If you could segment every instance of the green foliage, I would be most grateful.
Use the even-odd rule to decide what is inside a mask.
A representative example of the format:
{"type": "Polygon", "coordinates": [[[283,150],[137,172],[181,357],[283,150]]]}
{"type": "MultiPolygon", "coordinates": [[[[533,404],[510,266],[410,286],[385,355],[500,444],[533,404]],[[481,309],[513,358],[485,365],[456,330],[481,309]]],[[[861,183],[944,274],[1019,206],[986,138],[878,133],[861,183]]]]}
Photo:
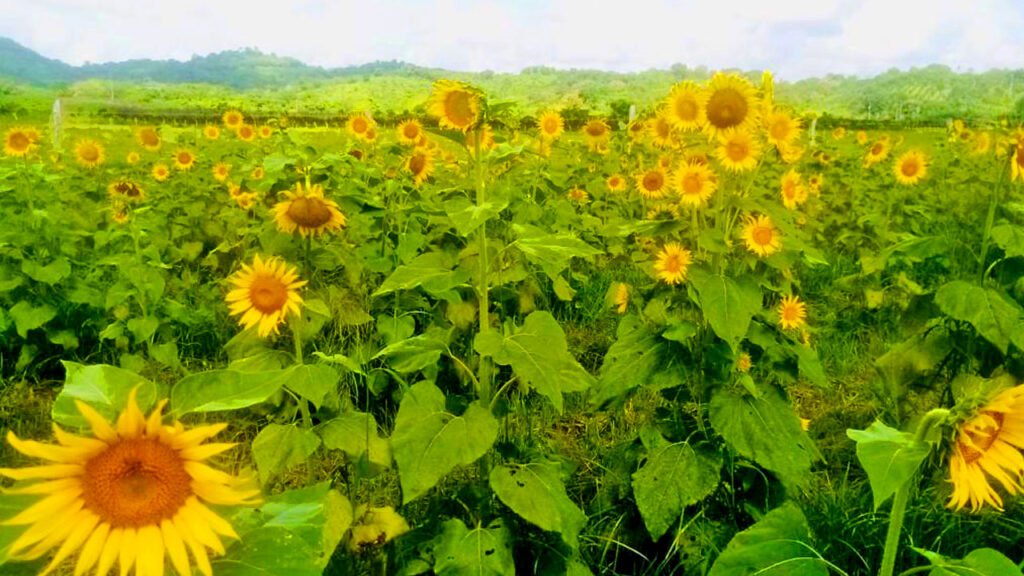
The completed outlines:
{"type": "Polygon", "coordinates": [[[68,361],[62,361],[66,371],[65,383],[53,404],[51,414],[54,421],[62,425],[78,428],[85,428],[89,424],[76,407],[76,401],[83,402],[96,410],[109,421],[113,422],[126,405],[131,391],[136,390],[138,404],[144,411],[155,404],[157,396],[157,388],[152,382],[133,372],[108,365],[94,365],[88,366],[68,361]]]}
{"type": "Polygon", "coordinates": [[[770,512],[754,525],[736,535],[712,566],[709,576],[730,576],[736,574],[757,574],[767,576],[825,576],[829,574],[828,566],[814,550],[807,521],[801,510],[790,501],[770,512]]]}
{"type": "Polygon", "coordinates": [[[441,532],[434,539],[434,571],[438,576],[472,574],[479,576],[512,576],[516,573],[511,550],[509,530],[500,523],[495,523],[487,527],[478,526],[471,530],[456,518],[444,522],[441,532]]]}
{"type": "Polygon", "coordinates": [[[913,434],[899,431],[877,421],[865,430],[847,430],[847,435],[857,443],[857,456],[861,465],[867,473],[871,485],[875,511],[903,485],[911,479],[930,452],[930,448],[925,442],[915,441],[913,434]]]}
{"type": "Polygon", "coordinates": [[[540,461],[521,465],[515,464],[507,464],[493,468],[490,474],[489,483],[496,496],[514,512],[527,521],[545,530],[559,533],[565,543],[574,548],[578,546],[578,536],[588,518],[567,496],[559,465],[553,462],[540,461]]]}

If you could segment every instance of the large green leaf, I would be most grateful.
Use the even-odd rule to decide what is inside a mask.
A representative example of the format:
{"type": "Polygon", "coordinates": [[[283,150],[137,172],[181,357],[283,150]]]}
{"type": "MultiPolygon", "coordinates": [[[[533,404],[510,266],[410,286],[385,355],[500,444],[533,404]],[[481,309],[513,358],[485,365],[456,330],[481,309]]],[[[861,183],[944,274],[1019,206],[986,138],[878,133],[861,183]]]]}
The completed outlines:
{"type": "Polygon", "coordinates": [[[528,261],[539,266],[552,278],[556,276],[567,267],[571,259],[575,257],[590,257],[602,253],[579,239],[576,235],[568,233],[551,234],[545,230],[533,226],[516,224],[512,227],[518,238],[512,245],[521,252],[528,261]]]}
{"type": "Polygon", "coordinates": [[[937,553],[917,548],[913,549],[925,556],[934,567],[929,573],[929,576],[1020,576],[1022,572],[1021,568],[1010,559],[998,551],[988,548],[981,548],[973,550],[961,560],[955,560],[949,559],[937,553]]]}
{"type": "Polygon", "coordinates": [[[318,426],[317,431],[327,448],[340,450],[346,454],[354,461],[359,461],[363,459],[372,464],[382,467],[390,467],[392,460],[392,455],[390,442],[379,435],[377,423],[371,414],[360,412],[347,412],[318,426]]]}
{"type": "Polygon", "coordinates": [[[508,205],[507,201],[488,201],[479,206],[462,196],[457,196],[444,203],[444,208],[452,224],[461,236],[467,237],[482,224],[496,216],[508,205]]]}
{"type": "Polygon", "coordinates": [[[173,414],[179,416],[191,412],[213,412],[239,409],[261,403],[280,390],[288,380],[289,370],[270,370],[255,372],[245,372],[233,370],[213,370],[189,375],[178,381],[171,390],[171,405],[173,414]]]}
{"type": "Polygon", "coordinates": [[[867,473],[872,490],[875,510],[913,476],[931,450],[926,442],[915,442],[913,435],[887,426],[877,420],[866,430],[847,429],[847,435],[857,443],[856,452],[861,465],[867,473]]]}
{"type": "Polygon", "coordinates": [[[297,365],[285,370],[286,387],[301,397],[311,402],[318,408],[322,405],[326,396],[335,391],[338,380],[338,373],[329,366],[320,364],[316,365],[297,365]]]}
{"type": "Polygon", "coordinates": [[[750,459],[776,474],[788,486],[795,487],[803,485],[808,478],[812,462],[817,456],[817,450],[801,428],[799,418],[778,391],[770,387],[759,397],[744,395],[728,389],[719,389],[712,398],[709,410],[709,418],[716,432],[724,438],[729,447],[742,456],[750,459]]]}
{"type": "Polygon", "coordinates": [[[968,322],[986,339],[1006,354],[1011,341],[1019,348],[1024,349],[1024,326],[1021,307],[993,289],[986,288],[964,281],[952,281],[939,288],[935,295],[935,302],[944,313],[957,320],[968,322]]]}
{"type": "Polygon", "coordinates": [[[478,526],[470,531],[459,519],[450,519],[443,524],[442,531],[434,540],[434,572],[439,576],[514,576],[516,572],[510,544],[510,534],[504,526],[497,522],[486,528],[478,526]]]}
{"type": "Polygon", "coordinates": [[[1004,250],[1007,257],[1011,257],[1024,256],[1024,227],[1017,226],[1012,224],[1002,224],[993,227],[991,231],[991,236],[994,242],[1004,250]]]}
{"type": "Polygon", "coordinates": [[[489,478],[491,488],[501,501],[521,517],[545,530],[558,532],[565,543],[574,548],[578,545],[578,536],[587,520],[586,515],[569,499],[562,481],[559,466],[551,462],[533,462],[524,465],[508,464],[493,468],[489,478]]]}
{"type": "Polygon", "coordinates": [[[71,274],[72,269],[69,261],[63,257],[59,257],[46,265],[41,265],[32,259],[23,260],[21,266],[22,272],[34,280],[50,285],[56,284],[71,274]]]}
{"type": "Polygon", "coordinates": [[[668,349],[666,343],[648,328],[635,316],[630,315],[623,318],[619,323],[616,340],[604,356],[599,378],[592,394],[593,403],[600,405],[617,398],[650,381],[653,377],[665,364],[664,352],[668,349]]]}
{"type": "Polygon", "coordinates": [[[422,334],[396,342],[387,346],[374,355],[372,359],[386,358],[390,367],[397,372],[405,374],[436,367],[441,356],[447,349],[447,341],[449,333],[437,328],[431,328],[422,334]]]}
{"type": "Polygon", "coordinates": [[[321,444],[321,439],[314,431],[293,425],[284,425],[272,423],[262,429],[252,443],[252,451],[261,482],[266,485],[278,472],[303,462],[311,456],[321,444]]]}
{"type": "Polygon", "coordinates": [[[560,413],[563,407],[563,392],[584,390],[592,384],[593,379],[568,351],[566,339],[561,327],[550,313],[536,310],[527,317],[523,326],[508,336],[493,332],[478,334],[473,347],[481,354],[492,358],[496,364],[510,365],[520,380],[548,398],[560,413]]]}
{"type": "Polygon", "coordinates": [[[746,334],[753,316],[761,310],[762,296],[759,288],[752,278],[746,275],[738,281],[722,275],[712,274],[703,269],[696,267],[690,271],[690,282],[697,291],[702,312],[716,334],[728,343],[733,350],[737,350],[740,342],[746,334]]]}
{"type": "Polygon", "coordinates": [[[407,265],[399,266],[382,284],[372,295],[379,296],[401,290],[407,290],[421,286],[429,293],[436,296],[443,296],[454,288],[465,284],[471,275],[470,271],[461,268],[453,270],[453,261],[447,254],[440,252],[430,252],[418,256],[407,265]]]}
{"type": "Polygon", "coordinates": [[[65,383],[54,402],[51,413],[53,420],[62,425],[79,428],[87,427],[88,423],[80,414],[74,400],[79,400],[89,405],[110,421],[114,420],[126,404],[131,390],[137,387],[137,402],[144,412],[155,404],[157,397],[157,389],[155,384],[134,372],[108,365],[84,365],[69,361],[62,361],[66,372],[65,383]]]}
{"type": "Polygon", "coordinates": [[[712,567],[709,576],[757,575],[762,576],[829,576],[828,564],[815,553],[812,546],[810,531],[805,517],[800,509],[794,504],[787,502],[769,513],[757,523],[734,536],[712,567]]]}
{"type": "Polygon", "coordinates": [[[393,453],[398,466],[404,502],[409,502],[422,495],[439,482],[441,478],[457,466],[470,464],[485,454],[492,446],[497,436],[498,422],[484,406],[477,402],[472,403],[462,415],[456,416],[445,409],[445,397],[439,388],[429,382],[420,382],[409,388],[400,404],[391,440],[393,453]]]}
{"type": "Polygon", "coordinates": [[[696,450],[685,443],[675,443],[657,447],[649,451],[647,461],[632,477],[633,493],[639,510],[649,533],[656,541],[675,523],[685,508],[701,500],[711,494],[719,484],[722,459],[719,455],[696,450]]]}
{"type": "Polygon", "coordinates": [[[58,311],[53,307],[45,303],[39,306],[35,306],[26,301],[20,301],[7,312],[14,321],[17,333],[23,339],[28,337],[28,332],[41,327],[54,318],[58,311]]]}

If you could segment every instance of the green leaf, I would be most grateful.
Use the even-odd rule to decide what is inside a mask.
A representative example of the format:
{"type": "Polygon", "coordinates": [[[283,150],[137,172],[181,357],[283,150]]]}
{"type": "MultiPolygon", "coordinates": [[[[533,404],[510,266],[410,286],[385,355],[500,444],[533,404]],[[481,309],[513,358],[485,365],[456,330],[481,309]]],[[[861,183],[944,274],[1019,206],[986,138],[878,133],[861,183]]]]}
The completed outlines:
{"type": "Polygon", "coordinates": [[[709,410],[709,418],[716,432],[722,436],[728,445],[740,455],[753,461],[776,474],[785,485],[793,487],[804,485],[809,475],[812,461],[817,458],[817,451],[814,445],[802,430],[798,416],[778,391],[770,387],[758,398],[740,394],[727,389],[719,389],[712,398],[709,410]]]}
{"type": "Polygon", "coordinates": [[[811,383],[815,385],[825,387],[828,383],[827,378],[817,352],[814,348],[800,343],[793,343],[790,347],[797,357],[799,373],[811,383]]]}
{"type": "Polygon", "coordinates": [[[301,397],[311,402],[318,408],[322,405],[327,394],[334,392],[339,378],[337,372],[328,366],[320,364],[313,365],[296,365],[286,370],[286,387],[301,397]]]}
{"type": "Polygon", "coordinates": [[[391,344],[374,355],[373,359],[387,358],[389,366],[396,371],[405,374],[416,372],[431,367],[436,368],[441,355],[447,350],[447,341],[448,333],[441,329],[431,328],[426,333],[391,344]]]}
{"type": "Polygon", "coordinates": [[[515,567],[511,548],[509,531],[497,521],[486,528],[479,526],[470,531],[459,519],[450,519],[443,524],[441,533],[434,539],[435,573],[439,576],[460,576],[470,574],[476,576],[515,576],[515,567]]]}
{"type": "Polygon", "coordinates": [[[467,237],[481,225],[499,214],[509,203],[504,200],[496,202],[488,201],[479,206],[462,196],[457,196],[443,203],[445,210],[452,224],[461,236],[467,237]]]}
{"type": "Polygon", "coordinates": [[[632,477],[632,486],[637,506],[652,539],[657,540],[674,524],[687,506],[697,503],[712,493],[719,484],[722,464],[722,458],[716,454],[696,451],[686,443],[674,443],[650,450],[646,463],[632,477]]]}
{"type": "Polygon", "coordinates": [[[1019,305],[1007,299],[1003,295],[991,288],[984,288],[965,281],[952,281],[939,288],[935,295],[935,301],[942,312],[957,320],[968,322],[986,339],[1006,354],[1011,341],[1019,348],[1024,349],[1024,331],[1021,320],[1022,311],[1019,305]]]}
{"type": "Polygon", "coordinates": [[[318,426],[317,430],[326,448],[340,450],[346,454],[354,461],[358,461],[364,458],[370,463],[383,467],[390,467],[392,459],[391,446],[388,440],[378,435],[378,426],[374,418],[371,414],[360,412],[347,412],[318,426]]]}
{"type": "Polygon", "coordinates": [[[424,494],[457,466],[472,464],[489,450],[497,437],[498,422],[480,402],[473,402],[462,415],[456,416],[446,411],[444,394],[436,386],[428,382],[420,382],[409,388],[401,402],[395,421],[395,425],[391,440],[393,453],[398,466],[404,502],[409,502],[424,494]]]}
{"type": "MultiPolygon", "coordinates": [[[[0,566],[4,565],[9,559],[8,550],[11,544],[26,531],[26,526],[20,525],[15,526],[7,525],[4,521],[13,517],[41,499],[39,495],[22,495],[10,494],[0,490],[0,566]]],[[[41,570],[42,566],[26,565],[25,574],[36,574],[41,570]]],[[[13,568],[5,568],[3,573],[7,574],[13,568]]]]}
{"type": "Polygon", "coordinates": [[[889,427],[877,420],[866,430],[847,429],[847,436],[857,443],[856,451],[859,462],[867,473],[872,490],[875,511],[905,483],[911,479],[930,452],[928,444],[924,442],[915,442],[912,434],[889,427]]]}
{"type": "Polygon", "coordinates": [[[665,354],[668,348],[664,341],[651,331],[635,316],[629,315],[620,321],[617,331],[617,338],[604,356],[597,383],[593,390],[592,401],[599,406],[607,402],[618,398],[650,381],[665,365],[665,354]]]}
{"type": "Polygon", "coordinates": [[[601,251],[592,247],[578,238],[575,234],[567,233],[552,234],[540,228],[533,226],[516,224],[512,226],[518,238],[513,244],[523,255],[530,262],[541,267],[551,277],[555,277],[568,266],[570,260],[575,257],[589,257],[601,254],[601,251]]]}
{"type": "Polygon", "coordinates": [[[578,547],[578,536],[587,521],[586,515],[569,499],[562,481],[558,464],[551,462],[533,462],[523,465],[507,464],[496,467],[491,471],[489,480],[491,488],[501,501],[522,518],[544,530],[558,532],[566,544],[574,548],[578,547]]]}
{"type": "Polygon", "coordinates": [[[172,413],[177,417],[192,412],[210,412],[234,410],[261,403],[280,390],[287,381],[288,370],[269,370],[257,372],[245,372],[233,370],[214,370],[189,375],[178,381],[171,390],[171,403],[172,413]]]}
{"type": "Polygon", "coordinates": [[[738,281],[722,275],[711,274],[703,269],[696,267],[690,271],[690,281],[697,291],[702,312],[716,334],[728,343],[735,353],[738,349],[739,343],[745,337],[753,315],[761,310],[762,296],[759,288],[751,277],[745,276],[738,281]]]}
{"type": "Polygon", "coordinates": [[[34,306],[30,303],[26,301],[18,301],[8,312],[15,323],[16,331],[21,338],[27,338],[29,331],[42,327],[56,316],[57,310],[48,304],[43,304],[40,306],[34,306]]]}
{"type": "Polygon", "coordinates": [[[353,359],[341,354],[326,355],[321,352],[317,351],[312,354],[324,363],[341,366],[354,373],[362,375],[365,375],[360,364],[353,359]]]}
{"type": "Polygon", "coordinates": [[[271,480],[275,474],[297,464],[302,463],[314,453],[321,443],[320,437],[312,430],[301,428],[295,425],[283,425],[272,423],[263,428],[252,443],[252,451],[261,483],[265,484],[271,480]]]}
{"type": "Polygon", "coordinates": [[[805,517],[797,505],[787,502],[769,513],[753,526],[735,535],[711,568],[708,576],[733,576],[744,574],[763,576],[829,576],[828,564],[817,555],[811,545],[811,534],[805,517]]]}
{"type": "Polygon", "coordinates": [[[151,316],[147,316],[142,318],[133,318],[127,321],[127,329],[135,336],[136,342],[143,342],[148,341],[151,336],[156,332],[160,324],[159,319],[151,316]]]}
{"type": "Polygon", "coordinates": [[[85,402],[110,421],[114,421],[116,417],[123,409],[133,388],[138,387],[137,402],[142,410],[146,411],[155,404],[157,397],[157,389],[155,384],[134,372],[108,365],[92,365],[88,366],[68,361],[62,361],[66,372],[65,382],[52,407],[51,414],[54,421],[68,427],[83,428],[88,426],[88,422],[78,411],[75,400],[85,402]]]}
{"type": "Polygon", "coordinates": [[[980,548],[972,551],[961,560],[951,560],[937,553],[922,549],[913,548],[919,553],[925,556],[934,567],[929,573],[930,576],[1020,576],[1023,572],[1014,562],[996,550],[988,548],[980,548]]]}
{"type": "Polygon", "coordinates": [[[53,286],[70,275],[72,270],[70,263],[65,257],[59,257],[45,266],[39,264],[31,259],[22,260],[21,271],[34,280],[53,286]]]}
{"type": "Polygon", "coordinates": [[[1008,258],[1024,256],[1024,228],[1010,224],[1002,224],[993,227],[991,230],[991,236],[994,242],[1004,250],[1008,258]]]}
{"type": "Polygon", "coordinates": [[[407,265],[399,266],[382,284],[373,294],[374,297],[401,290],[407,290],[422,286],[428,293],[439,297],[456,287],[464,285],[471,276],[471,272],[464,269],[452,269],[454,264],[452,260],[447,254],[440,252],[428,252],[417,257],[407,265]]]}
{"type": "Polygon", "coordinates": [[[353,521],[353,509],[347,498],[331,488],[328,481],[319,484],[270,496],[258,509],[238,508],[227,518],[242,539],[229,545],[225,556],[212,561],[213,568],[216,575],[245,576],[251,575],[272,576],[320,576],[342,537],[353,521]]]}
{"type": "Polygon", "coordinates": [[[523,326],[509,335],[504,336],[496,332],[480,333],[475,337],[474,350],[485,356],[491,356],[497,364],[511,366],[515,374],[526,384],[548,398],[560,413],[563,408],[563,392],[584,390],[592,384],[593,379],[569,352],[565,336],[561,327],[551,314],[545,311],[538,311],[530,314],[526,319],[523,326]]]}

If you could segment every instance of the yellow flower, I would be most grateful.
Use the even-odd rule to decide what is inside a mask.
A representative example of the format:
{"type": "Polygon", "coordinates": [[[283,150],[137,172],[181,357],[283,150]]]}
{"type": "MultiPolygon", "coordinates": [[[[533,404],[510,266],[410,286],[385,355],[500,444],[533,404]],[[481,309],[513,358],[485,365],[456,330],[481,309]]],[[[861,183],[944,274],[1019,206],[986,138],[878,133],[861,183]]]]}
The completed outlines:
{"type": "Polygon", "coordinates": [[[632,142],[640,142],[649,131],[649,123],[646,119],[637,118],[628,124],[627,131],[629,138],[632,142]]]}
{"type": "Polygon", "coordinates": [[[138,141],[146,150],[153,151],[157,151],[161,147],[162,141],[155,127],[142,127],[137,131],[136,136],[138,141]]]}
{"type": "Polygon", "coordinates": [[[1024,385],[1017,385],[996,394],[970,418],[958,427],[954,448],[950,460],[950,481],[953,485],[953,491],[948,506],[959,510],[969,504],[976,513],[986,504],[1002,511],[1003,497],[991,486],[989,476],[998,481],[1009,495],[1015,495],[1023,491],[1022,480],[1024,476],[1024,456],[1021,452],[1024,448],[1024,385]]]}
{"type": "Polygon", "coordinates": [[[642,172],[635,176],[635,185],[636,189],[644,198],[651,199],[658,199],[664,197],[668,191],[668,179],[665,170],[659,166],[642,172]]]}
{"type": "Polygon", "coordinates": [[[868,168],[882,161],[888,156],[890,147],[889,141],[886,139],[879,139],[869,149],[864,159],[864,167],[868,168]]]}
{"type": "Polygon", "coordinates": [[[358,112],[350,116],[346,123],[346,130],[353,136],[362,140],[367,140],[367,136],[369,132],[375,125],[369,115],[363,112],[358,112]]]}
{"type": "Polygon", "coordinates": [[[717,136],[719,132],[731,129],[740,130],[748,130],[756,124],[759,104],[749,81],[737,75],[718,72],[711,79],[706,89],[704,130],[712,137],[717,136]]]}
{"type": "Polygon", "coordinates": [[[668,121],[676,128],[682,131],[693,131],[706,121],[705,114],[705,106],[706,96],[704,92],[698,85],[691,81],[684,81],[674,86],[664,104],[668,121]]]}
{"type": "Polygon", "coordinates": [[[244,122],[244,116],[237,110],[232,109],[225,112],[222,117],[222,121],[227,128],[234,130],[236,130],[242,126],[244,122]]]}
{"type": "Polygon", "coordinates": [[[928,159],[923,152],[916,150],[911,150],[898,157],[894,164],[893,169],[897,182],[904,185],[913,185],[919,182],[926,176],[927,172],[928,159]]]}
{"type": "Polygon", "coordinates": [[[673,146],[675,142],[673,131],[674,125],[670,120],[666,112],[663,110],[658,112],[652,120],[648,124],[652,144],[659,148],[668,148],[673,146]]]}
{"type": "Polygon", "coordinates": [[[743,352],[738,357],[736,361],[736,370],[742,373],[747,373],[752,367],[752,359],[749,353],[743,352]]]}
{"type": "Polygon", "coordinates": [[[715,156],[726,169],[735,172],[743,172],[753,170],[757,165],[761,152],[760,145],[749,132],[738,130],[729,130],[720,133],[718,137],[719,145],[715,152],[715,156]]]}
{"type": "Polygon", "coordinates": [[[1024,181],[1024,144],[1019,144],[1014,147],[1014,151],[1011,160],[1011,179],[1015,181],[1018,180],[1024,181]]]}
{"type": "Polygon", "coordinates": [[[279,325],[283,323],[287,314],[298,314],[302,300],[296,291],[307,283],[298,279],[295,269],[282,261],[272,258],[264,262],[257,254],[252,265],[243,264],[242,269],[229,278],[229,282],[235,286],[227,295],[226,299],[232,316],[240,315],[239,323],[246,329],[258,325],[258,335],[263,338],[272,332],[277,333],[279,325]]]}
{"type": "Polygon", "coordinates": [[[688,162],[683,164],[674,172],[673,177],[676,192],[682,205],[691,206],[699,206],[705,204],[717,189],[717,178],[713,171],[705,164],[688,162]]]}
{"type": "Polygon", "coordinates": [[[206,125],[203,130],[204,137],[210,140],[218,140],[220,136],[220,130],[218,126],[212,125],[206,125]]]}
{"type": "Polygon", "coordinates": [[[151,174],[153,178],[158,181],[165,181],[169,177],[170,173],[168,166],[164,164],[158,164],[153,167],[151,174]]]}
{"type": "Polygon", "coordinates": [[[540,136],[547,140],[556,140],[564,131],[564,120],[558,112],[553,110],[548,110],[541,114],[538,120],[538,127],[540,131],[540,136]]]}
{"type": "Polygon", "coordinates": [[[781,193],[783,202],[786,208],[793,209],[806,201],[808,197],[807,189],[803,185],[801,175],[792,168],[781,178],[781,193]]]}
{"type": "Polygon", "coordinates": [[[184,149],[180,149],[175,152],[173,159],[174,159],[174,168],[180,171],[186,171],[191,169],[194,165],[196,160],[194,155],[189,151],[184,149]]]}
{"type": "Polygon", "coordinates": [[[7,490],[12,493],[42,495],[41,499],[4,523],[10,526],[29,526],[7,549],[12,559],[35,560],[57,547],[57,551],[42,573],[48,574],[78,551],[74,574],[82,574],[95,566],[97,574],[107,574],[117,561],[121,575],[128,574],[134,565],[136,574],[162,574],[167,557],[179,574],[191,574],[191,563],[206,576],[212,575],[207,548],[221,554],[225,551],[220,537],[239,538],[231,525],[208,506],[258,505],[260,494],[251,479],[242,479],[209,466],[203,461],[233,447],[233,443],[203,443],[226,428],[226,424],[209,424],[188,430],[179,422],[169,425],[162,424],[162,409],[167,401],[160,401],[148,417],[140,410],[134,388],[124,409],[113,423],[87,404],[76,400],[77,408],[91,426],[92,437],[72,435],[54,424],[57,445],[20,439],[9,431],[6,439],[19,452],[51,462],[45,465],[23,468],[0,468],[0,476],[36,482],[7,490]]]}
{"type": "Polygon", "coordinates": [[[806,304],[800,301],[798,296],[784,296],[778,308],[779,323],[782,328],[788,330],[802,328],[805,324],[807,313],[806,304]]]}
{"type": "Polygon", "coordinates": [[[841,140],[845,138],[847,134],[847,131],[845,127],[840,126],[833,129],[832,134],[833,139],[837,140],[841,140]]]}
{"type": "Polygon", "coordinates": [[[609,127],[603,120],[597,119],[591,119],[583,126],[582,130],[588,146],[592,150],[599,150],[608,140],[610,136],[610,131],[609,127]]]}
{"type": "Polygon", "coordinates": [[[611,287],[610,294],[611,305],[616,308],[616,313],[621,315],[627,313],[630,296],[630,288],[628,284],[621,282],[616,282],[611,287]]]}
{"type": "Polygon", "coordinates": [[[479,137],[479,147],[482,153],[495,148],[495,143],[493,130],[489,124],[484,123],[470,130],[465,133],[465,145],[471,154],[475,154],[478,144],[477,140],[479,137]]]}
{"type": "Polygon", "coordinates": [[[567,191],[566,197],[572,202],[578,204],[585,204],[589,202],[589,193],[581,188],[575,187],[567,191]]]}
{"type": "Polygon", "coordinates": [[[126,159],[126,163],[131,164],[135,164],[139,162],[140,156],[138,152],[132,151],[127,154],[126,159]]]}
{"type": "Polygon", "coordinates": [[[420,139],[423,135],[423,131],[421,123],[414,119],[407,119],[399,124],[396,130],[398,141],[403,144],[412,146],[417,144],[420,139]]]}
{"type": "Polygon", "coordinates": [[[105,162],[105,153],[104,149],[97,141],[90,139],[82,139],[77,142],[75,146],[75,154],[78,163],[84,167],[89,168],[94,168],[105,162]]]}
{"type": "Polygon", "coordinates": [[[250,177],[255,180],[261,180],[265,174],[265,169],[261,166],[257,166],[250,172],[250,177]]]}
{"type": "Polygon", "coordinates": [[[108,195],[111,199],[123,201],[138,202],[145,198],[145,192],[137,183],[130,179],[123,178],[111,183],[108,187],[108,195]]]}
{"type": "Polygon", "coordinates": [[[764,121],[766,137],[771,144],[780,149],[791,145],[799,138],[801,130],[801,120],[798,118],[794,118],[787,112],[780,110],[774,110],[764,121]]]}
{"type": "Polygon", "coordinates": [[[363,504],[355,509],[354,516],[355,520],[352,526],[349,541],[349,547],[352,552],[361,553],[369,551],[380,546],[409,531],[410,527],[405,519],[401,516],[390,506],[384,507],[371,508],[363,504]]]}
{"type": "Polygon", "coordinates": [[[273,133],[272,127],[266,125],[262,125],[258,130],[258,134],[261,139],[266,139],[271,137],[273,133]]]}
{"type": "Polygon", "coordinates": [[[275,220],[280,231],[291,234],[297,230],[302,237],[317,236],[326,232],[335,232],[345,226],[346,219],[334,201],[325,199],[323,185],[313,184],[308,190],[304,190],[302,183],[297,183],[294,191],[284,191],[286,199],[276,204],[273,209],[275,216],[275,220]]]}
{"type": "Polygon", "coordinates": [[[979,132],[975,137],[971,149],[971,155],[979,155],[987,153],[991,146],[991,135],[987,132],[979,132]]]}
{"type": "Polygon", "coordinates": [[[226,181],[230,174],[231,169],[231,165],[223,162],[219,162],[213,166],[212,172],[214,179],[220,182],[226,181]]]}
{"type": "Polygon", "coordinates": [[[808,185],[811,192],[817,196],[819,196],[822,188],[824,184],[824,176],[819,173],[812,175],[808,178],[808,185]]]}
{"type": "Polygon", "coordinates": [[[623,191],[626,187],[626,180],[619,174],[613,174],[606,179],[606,185],[610,191],[615,192],[623,191]]]}
{"type": "Polygon", "coordinates": [[[15,157],[25,157],[35,146],[35,139],[33,139],[33,134],[34,130],[21,127],[15,127],[7,131],[4,140],[4,151],[5,155],[15,157]]]}
{"type": "Polygon", "coordinates": [[[781,249],[781,236],[768,216],[761,215],[756,217],[749,217],[741,235],[748,250],[759,256],[764,257],[771,255],[781,249]]]}
{"type": "Polygon", "coordinates": [[[472,127],[478,119],[480,111],[480,93],[468,85],[461,82],[449,80],[438,80],[433,85],[433,90],[428,105],[428,112],[439,119],[439,125],[443,128],[447,128],[464,132],[472,127]]]}
{"type": "Polygon", "coordinates": [[[867,143],[868,139],[868,134],[863,130],[859,130],[856,134],[856,140],[859,145],[863,145],[867,143]]]}
{"type": "Polygon", "coordinates": [[[238,206],[243,209],[248,210],[254,207],[257,196],[257,194],[250,192],[243,192],[239,191],[238,193],[232,195],[238,206]]]}
{"type": "Polygon", "coordinates": [[[670,285],[675,285],[685,280],[689,265],[692,263],[692,256],[690,251],[676,243],[667,243],[659,253],[654,266],[658,278],[670,285]]]}
{"type": "Polygon", "coordinates": [[[434,170],[434,162],[431,154],[425,150],[420,148],[416,148],[406,161],[404,167],[412,176],[415,186],[419,186],[431,176],[434,170]]]}
{"type": "Polygon", "coordinates": [[[236,136],[243,141],[250,142],[254,140],[256,136],[256,131],[252,125],[246,124],[242,124],[237,127],[236,132],[236,136]]]}

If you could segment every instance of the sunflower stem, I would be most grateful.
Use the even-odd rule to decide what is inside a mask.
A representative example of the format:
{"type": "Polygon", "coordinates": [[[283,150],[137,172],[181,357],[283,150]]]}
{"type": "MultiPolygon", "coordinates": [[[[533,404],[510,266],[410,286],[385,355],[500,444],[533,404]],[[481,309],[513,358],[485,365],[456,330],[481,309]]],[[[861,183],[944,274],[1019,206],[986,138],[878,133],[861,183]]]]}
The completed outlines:
{"type": "MultiPolygon", "coordinates": [[[[489,272],[487,230],[487,224],[486,219],[479,227],[478,236],[480,269],[477,289],[479,307],[478,311],[479,333],[484,334],[489,333],[490,329],[489,308],[489,272]]],[[[483,162],[481,160],[481,134],[476,134],[474,138],[474,151],[473,156],[476,190],[476,203],[478,208],[484,205],[486,201],[486,185],[483,162]]],[[[481,356],[478,368],[478,395],[485,405],[491,401],[491,384],[492,366],[490,356],[481,356]]]]}
{"type": "MultiPolygon", "coordinates": [[[[291,324],[295,354],[294,355],[295,365],[300,366],[304,364],[303,353],[303,349],[299,325],[300,321],[297,319],[291,324]]],[[[298,405],[302,420],[306,427],[312,428],[313,424],[306,400],[300,396],[296,396],[296,401],[298,405]]]]}
{"type": "Polygon", "coordinates": [[[987,215],[982,241],[982,248],[979,256],[979,260],[977,270],[979,285],[984,283],[986,272],[986,268],[985,264],[991,239],[991,232],[993,225],[1001,194],[1002,188],[1006,178],[1006,170],[1000,170],[1000,176],[998,184],[992,194],[987,215]]]}
{"type": "MultiPolygon", "coordinates": [[[[879,576],[892,576],[894,572],[896,557],[899,545],[899,541],[908,503],[911,498],[916,473],[910,476],[899,488],[894,497],[879,576]]],[[[944,421],[949,414],[949,409],[938,408],[930,411],[923,417],[918,425],[912,442],[916,444],[924,442],[934,426],[944,421]]]]}

